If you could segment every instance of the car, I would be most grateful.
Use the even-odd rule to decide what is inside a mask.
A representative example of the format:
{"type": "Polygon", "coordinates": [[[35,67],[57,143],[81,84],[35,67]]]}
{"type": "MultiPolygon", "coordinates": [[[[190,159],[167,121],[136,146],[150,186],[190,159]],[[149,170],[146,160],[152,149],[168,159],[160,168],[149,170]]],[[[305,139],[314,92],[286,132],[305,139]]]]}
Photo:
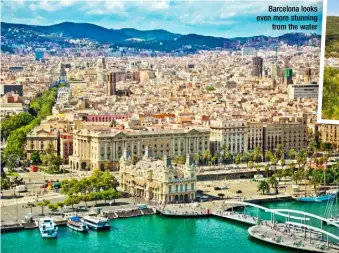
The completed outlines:
{"type": "Polygon", "coordinates": [[[209,197],[207,196],[201,196],[200,198],[201,202],[205,202],[209,200],[209,197]]]}
{"type": "Polygon", "coordinates": [[[202,194],[203,192],[203,190],[197,190],[197,194],[202,194]]]}
{"type": "Polygon", "coordinates": [[[214,190],[221,190],[221,188],[219,187],[214,187],[214,190]]]}
{"type": "Polygon", "coordinates": [[[225,190],[230,189],[226,186],[220,188],[223,190],[225,190]]]}
{"type": "Polygon", "coordinates": [[[237,190],[236,192],[237,194],[241,194],[243,192],[241,190],[237,190]]]}

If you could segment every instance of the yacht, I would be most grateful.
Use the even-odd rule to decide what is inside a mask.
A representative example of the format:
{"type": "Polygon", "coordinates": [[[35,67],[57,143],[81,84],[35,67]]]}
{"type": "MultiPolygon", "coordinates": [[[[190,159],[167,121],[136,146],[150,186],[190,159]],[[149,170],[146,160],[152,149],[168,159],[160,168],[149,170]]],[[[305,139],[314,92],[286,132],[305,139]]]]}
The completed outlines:
{"type": "Polygon", "coordinates": [[[72,216],[74,217],[70,217],[67,222],[66,225],[73,230],[80,232],[87,232],[89,229],[86,223],[82,221],[81,221],[80,217],[76,216],[72,216]]]}
{"type": "Polygon", "coordinates": [[[44,238],[56,238],[57,236],[58,227],[56,225],[53,219],[54,218],[41,218],[39,223],[39,227],[40,233],[43,239],[44,238]]]}
{"type": "Polygon", "coordinates": [[[82,217],[82,220],[90,229],[95,230],[108,230],[110,229],[110,225],[107,218],[95,216],[88,216],[90,215],[82,217]]]}

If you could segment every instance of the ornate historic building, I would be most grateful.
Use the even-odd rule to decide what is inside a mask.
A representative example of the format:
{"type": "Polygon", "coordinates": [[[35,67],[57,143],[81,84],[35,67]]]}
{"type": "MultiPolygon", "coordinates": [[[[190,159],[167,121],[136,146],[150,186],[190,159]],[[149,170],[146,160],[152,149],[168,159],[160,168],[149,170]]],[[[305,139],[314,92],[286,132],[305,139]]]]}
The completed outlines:
{"type": "Polygon", "coordinates": [[[152,156],[151,150],[147,147],[143,159],[139,161],[134,165],[130,155],[126,150],[120,160],[119,182],[120,184],[121,190],[135,196],[143,198],[148,201],[153,201],[160,204],[190,202],[195,199],[196,187],[196,170],[192,155],[188,153],[185,165],[172,165],[171,160],[168,156],[164,156],[163,160],[155,160],[152,156]]]}
{"type": "Polygon", "coordinates": [[[151,147],[155,158],[161,158],[165,155],[170,156],[184,156],[189,153],[203,152],[205,149],[209,149],[209,136],[210,130],[206,129],[190,129],[168,130],[154,131],[124,130],[110,129],[105,131],[81,129],[73,133],[73,155],[69,157],[70,165],[72,170],[103,168],[106,163],[112,163],[113,167],[117,168],[124,149],[128,150],[141,159],[146,147],[151,147]]]}

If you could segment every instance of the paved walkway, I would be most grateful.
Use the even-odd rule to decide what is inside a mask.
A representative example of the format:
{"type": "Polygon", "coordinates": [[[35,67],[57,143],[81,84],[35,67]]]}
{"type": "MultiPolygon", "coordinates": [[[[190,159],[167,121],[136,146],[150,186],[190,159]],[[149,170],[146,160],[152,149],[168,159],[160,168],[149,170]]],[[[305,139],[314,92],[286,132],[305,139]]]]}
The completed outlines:
{"type": "Polygon", "coordinates": [[[251,236],[257,239],[271,243],[300,250],[305,250],[313,252],[320,252],[337,253],[339,249],[333,249],[334,245],[320,240],[320,236],[319,233],[311,233],[311,241],[309,237],[309,232],[307,233],[307,237],[305,240],[305,234],[301,230],[294,232],[293,230],[289,233],[287,229],[285,224],[279,224],[274,227],[262,225],[260,226],[254,226],[249,228],[248,231],[251,236]]]}

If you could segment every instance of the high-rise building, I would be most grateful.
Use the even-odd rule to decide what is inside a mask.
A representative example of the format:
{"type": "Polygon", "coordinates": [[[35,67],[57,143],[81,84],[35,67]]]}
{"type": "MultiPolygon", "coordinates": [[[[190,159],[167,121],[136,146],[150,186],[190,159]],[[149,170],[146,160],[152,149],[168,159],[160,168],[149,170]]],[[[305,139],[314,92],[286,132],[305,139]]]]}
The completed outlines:
{"type": "Polygon", "coordinates": [[[36,50],[35,53],[35,59],[36,61],[40,61],[43,60],[44,56],[44,52],[40,50],[36,50]]]}
{"type": "Polygon", "coordinates": [[[263,69],[263,58],[259,57],[256,56],[256,57],[251,58],[253,59],[252,76],[261,78],[262,77],[263,69]]]}
{"type": "Polygon", "coordinates": [[[106,75],[106,88],[105,86],[106,95],[110,96],[113,95],[117,95],[116,83],[121,81],[125,81],[126,80],[126,76],[125,72],[121,71],[112,71],[107,74],[106,75]]]}
{"type": "Polygon", "coordinates": [[[59,81],[62,82],[67,82],[67,73],[63,64],[60,65],[60,70],[59,81]]]}
{"type": "Polygon", "coordinates": [[[310,83],[311,81],[312,72],[310,68],[309,68],[305,70],[304,75],[304,82],[306,83],[310,83]]]}
{"type": "Polygon", "coordinates": [[[293,84],[293,79],[292,81],[293,74],[293,70],[291,68],[287,67],[284,70],[284,83],[286,86],[290,84],[293,84]]]}
{"type": "Polygon", "coordinates": [[[105,86],[106,95],[110,96],[112,95],[116,95],[116,76],[114,72],[111,72],[106,75],[106,88],[105,86]]]}

